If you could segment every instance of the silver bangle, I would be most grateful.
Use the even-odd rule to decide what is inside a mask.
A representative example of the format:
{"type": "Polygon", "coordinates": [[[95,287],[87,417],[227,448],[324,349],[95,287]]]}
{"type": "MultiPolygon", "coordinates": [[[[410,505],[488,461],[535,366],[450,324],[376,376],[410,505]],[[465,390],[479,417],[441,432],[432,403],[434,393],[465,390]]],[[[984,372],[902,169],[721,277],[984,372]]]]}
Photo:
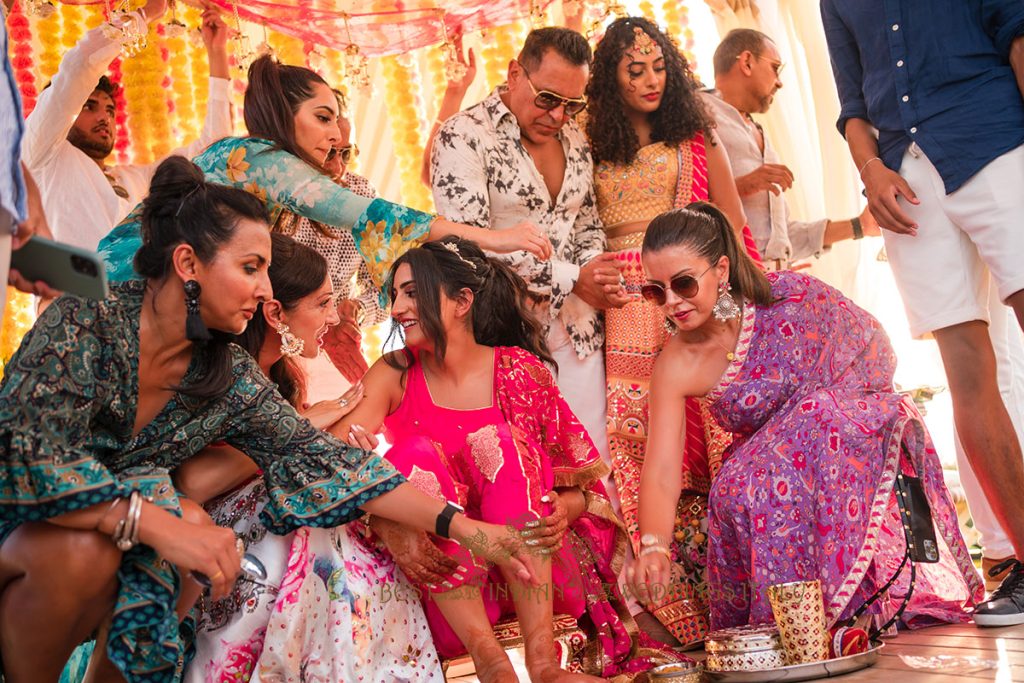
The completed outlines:
{"type": "Polygon", "coordinates": [[[123,519],[118,522],[111,536],[119,550],[126,552],[139,544],[140,521],[143,497],[136,489],[130,493],[128,511],[123,519]]]}
{"type": "Polygon", "coordinates": [[[863,180],[863,172],[870,163],[877,160],[881,161],[880,157],[874,156],[868,160],[860,167],[858,175],[863,180]]]}

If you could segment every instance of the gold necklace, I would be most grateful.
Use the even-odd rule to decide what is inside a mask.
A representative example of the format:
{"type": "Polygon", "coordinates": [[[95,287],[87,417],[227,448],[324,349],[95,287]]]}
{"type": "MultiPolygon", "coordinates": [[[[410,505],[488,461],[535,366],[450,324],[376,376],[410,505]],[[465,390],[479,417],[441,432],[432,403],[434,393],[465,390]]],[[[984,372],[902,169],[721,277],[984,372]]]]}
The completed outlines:
{"type": "Polygon", "coordinates": [[[735,351],[728,348],[728,347],[714,339],[711,340],[721,348],[726,351],[726,359],[731,362],[735,360],[736,356],[735,351]]]}
{"type": "Polygon", "coordinates": [[[709,336],[709,339],[726,352],[726,359],[731,362],[735,360],[736,356],[735,349],[731,349],[717,340],[713,336],[709,336]]]}

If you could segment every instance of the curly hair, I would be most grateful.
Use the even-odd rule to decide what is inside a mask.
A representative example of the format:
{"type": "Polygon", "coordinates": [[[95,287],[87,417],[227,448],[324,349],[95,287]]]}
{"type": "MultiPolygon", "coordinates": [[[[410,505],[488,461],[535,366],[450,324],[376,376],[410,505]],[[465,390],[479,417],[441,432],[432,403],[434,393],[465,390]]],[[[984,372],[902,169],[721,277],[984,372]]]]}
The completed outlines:
{"type": "Polygon", "coordinates": [[[676,145],[688,140],[701,131],[710,136],[711,122],[696,93],[698,85],[687,63],[672,40],[652,22],[642,17],[625,17],[612,22],[595,50],[592,74],[586,90],[588,101],[586,132],[590,140],[594,162],[631,163],[640,147],[639,138],[627,117],[617,77],[618,66],[624,54],[634,43],[634,28],[640,27],[662,49],[666,68],[666,82],[660,106],[650,116],[652,141],[676,145]]]}

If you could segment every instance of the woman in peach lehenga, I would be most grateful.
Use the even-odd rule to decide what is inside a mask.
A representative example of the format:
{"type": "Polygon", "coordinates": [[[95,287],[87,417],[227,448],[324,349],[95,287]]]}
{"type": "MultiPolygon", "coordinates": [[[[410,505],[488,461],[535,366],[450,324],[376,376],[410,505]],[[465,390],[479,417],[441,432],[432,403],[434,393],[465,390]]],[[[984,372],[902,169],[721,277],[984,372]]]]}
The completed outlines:
{"type": "MultiPolygon", "coordinates": [[[[686,61],[668,37],[647,19],[633,17],[614,20],[597,46],[587,95],[590,103],[585,128],[591,142],[595,168],[595,186],[599,212],[607,232],[609,250],[619,256],[626,287],[633,300],[623,308],[606,311],[606,362],[608,389],[608,428],[615,483],[635,553],[643,553],[644,540],[639,537],[637,513],[640,473],[646,448],[649,380],[653,364],[667,337],[662,313],[640,297],[640,287],[645,281],[640,259],[640,248],[648,222],[660,213],[699,200],[711,200],[725,212],[753,257],[757,258],[724,150],[715,141],[710,122],[697,96],[696,85],[686,61]]],[[[683,482],[672,548],[675,577],[672,594],[663,595],[652,613],[683,646],[702,640],[708,625],[704,575],[707,527],[706,504],[710,483],[728,439],[708,417],[702,400],[688,400],[683,482]]]]}

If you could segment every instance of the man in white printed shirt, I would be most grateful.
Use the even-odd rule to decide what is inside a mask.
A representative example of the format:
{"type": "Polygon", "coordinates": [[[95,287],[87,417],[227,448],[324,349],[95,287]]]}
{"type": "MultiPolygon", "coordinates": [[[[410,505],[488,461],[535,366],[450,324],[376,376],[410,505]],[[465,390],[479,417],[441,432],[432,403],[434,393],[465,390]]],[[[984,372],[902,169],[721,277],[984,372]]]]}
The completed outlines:
{"type": "Polygon", "coordinates": [[[783,63],[775,44],[764,33],[751,29],[734,29],[722,41],[714,54],[715,90],[702,92],[703,103],[716,124],[716,131],[726,150],[747,220],[758,249],[766,264],[777,269],[788,267],[792,261],[818,255],[835,242],[846,239],[858,239],[865,234],[876,236],[881,234],[877,224],[866,209],[859,217],[846,220],[821,219],[804,222],[791,219],[783,193],[793,185],[794,177],[790,169],[783,164],[751,114],[765,113],[771,105],[775,92],[782,87],[781,74],[783,63]]]}
{"type": "Polygon", "coordinates": [[[436,207],[441,214],[472,225],[501,230],[528,219],[544,229],[553,246],[553,257],[545,263],[523,252],[504,257],[526,281],[537,302],[536,312],[548,328],[547,343],[558,366],[558,385],[572,410],[587,430],[606,463],[610,463],[606,425],[606,391],[601,310],[627,304],[613,256],[604,254],[605,236],[594,202],[592,157],[583,133],[571,118],[585,106],[584,95],[592,54],[584,36],[568,29],[550,27],[531,31],[517,59],[510,62],[507,82],[480,103],[446,120],[434,140],[431,162],[432,189],[436,207]]]}
{"type": "MultiPolygon", "coordinates": [[[[26,120],[21,158],[40,186],[47,219],[56,240],[95,250],[99,241],[147,195],[151,178],[161,159],[151,164],[108,166],[106,160],[112,150],[116,136],[114,117],[116,90],[103,74],[120,51],[126,35],[147,31],[147,24],[157,21],[165,12],[167,0],[149,0],[144,8],[128,15],[126,21],[127,31],[113,30],[108,23],[89,31],[65,56],[50,86],[42,92],[33,111],[26,120]]],[[[230,86],[226,45],[227,28],[212,5],[204,11],[201,30],[209,61],[210,91],[204,128],[198,141],[173,152],[190,158],[218,139],[232,133],[229,93],[230,86]]]]}

